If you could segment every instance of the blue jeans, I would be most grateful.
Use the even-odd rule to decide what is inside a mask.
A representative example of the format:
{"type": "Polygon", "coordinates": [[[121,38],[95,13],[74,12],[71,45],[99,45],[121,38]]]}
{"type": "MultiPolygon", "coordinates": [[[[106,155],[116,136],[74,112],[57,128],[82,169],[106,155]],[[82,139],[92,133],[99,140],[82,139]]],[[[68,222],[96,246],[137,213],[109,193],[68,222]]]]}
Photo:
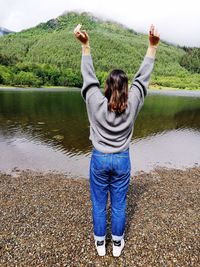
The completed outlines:
{"type": "Polygon", "coordinates": [[[120,240],[124,237],[124,233],[126,220],[126,198],[130,180],[130,175],[131,167],[129,149],[125,151],[117,153],[103,153],[93,148],[91,157],[90,166],[90,194],[92,202],[92,212],[93,224],[94,236],[95,240],[105,240],[106,232],[106,209],[108,197],[108,192],[110,192],[111,209],[112,240],[120,240]]]}

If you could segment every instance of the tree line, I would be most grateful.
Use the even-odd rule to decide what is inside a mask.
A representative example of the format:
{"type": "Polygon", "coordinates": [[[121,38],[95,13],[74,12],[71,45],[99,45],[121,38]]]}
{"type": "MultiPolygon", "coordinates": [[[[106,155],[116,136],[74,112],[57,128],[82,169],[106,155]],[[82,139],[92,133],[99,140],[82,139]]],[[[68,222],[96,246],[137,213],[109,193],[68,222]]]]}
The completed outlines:
{"type": "MultiPolygon", "coordinates": [[[[73,30],[76,25],[81,22],[84,28],[89,32],[92,56],[97,77],[102,87],[108,74],[113,68],[121,68],[127,73],[130,83],[139,67],[145,55],[148,44],[148,36],[144,34],[140,34],[117,23],[110,21],[102,21],[84,12],[82,13],[70,12],[55,19],[51,20],[46,23],[42,23],[37,26],[20,32],[7,35],[0,38],[0,84],[6,85],[38,87],[45,86],[58,86],[81,87],[83,82],[80,70],[81,54],[81,47],[73,35],[73,30]]],[[[158,88],[167,87],[171,87],[187,89],[196,89],[200,88],[200,64],[199,59],[200,54],[199,49],[191,49],[184,47],[180,47],[161,41],[156,58],[156,62],[152,76],[150,86],[158,88]]]]}

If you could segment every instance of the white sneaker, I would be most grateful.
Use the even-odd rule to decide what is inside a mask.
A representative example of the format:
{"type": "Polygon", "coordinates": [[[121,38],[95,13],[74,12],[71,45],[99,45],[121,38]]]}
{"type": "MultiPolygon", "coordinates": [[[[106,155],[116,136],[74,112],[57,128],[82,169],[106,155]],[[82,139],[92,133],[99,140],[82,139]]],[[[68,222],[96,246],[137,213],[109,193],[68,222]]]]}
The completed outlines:
{"type": "Polygon", "coordinates": [[[124,247],[125,241],[124,243],[124,238],[122,238],[120,242],[120,240],[118,241],[113,240],[113,256],[115,257],[119,257],[121,254],[122,250],[124,247]]]}
{"type": "Polygon", "coordinates": [[[104,239],[103,241],[95,241],[95,245],[99,256],[105,256],[106,253],[105,244],[106,243],[104,239]]]}

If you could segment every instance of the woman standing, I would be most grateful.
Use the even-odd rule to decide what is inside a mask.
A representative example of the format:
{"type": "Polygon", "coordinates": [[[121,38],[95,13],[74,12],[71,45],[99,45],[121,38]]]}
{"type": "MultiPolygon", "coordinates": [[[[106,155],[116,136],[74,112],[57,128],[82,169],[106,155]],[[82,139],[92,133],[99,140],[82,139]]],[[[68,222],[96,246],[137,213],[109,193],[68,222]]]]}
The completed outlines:
{"type": "Polygon", "coordinates": [[[134,123],[139,112],[144,103],[144,99],[147,94],[147,89],[151,73],[153,69],[157,46],[159,45],[160,36],[153,25],[150,26],[149,35],[149,45],[145,56],[142,63],[131,84],[130,89],[128,89],[128,79],[126,73],[120,69],[114,69],[108,76],[105,85],[104,94],[101,93],[99,81],[96,77],[90,52],[89,37],[86,31],[81,31],[81,25],[79,24],[74,31],[75,36],[79,39],[82,44],[82,53],[81,70],[83,78],[83,85],[81,90],[81,94],[86,104],[87,111],[90,124],[90,135],[89,139],[92,141],[93,147],[90,165],[90,191],[92,203],[92,212],[94,235],[95,244],[97,251],[100,256],[104,256],[106,252],[105,244],[106,242],[106,208],[108,197],[108,192],[110,192],[111,208],[112,237],[113,243],[113,256],[119,257],[124,246],[124,235],[126,219],[126,198],[130,180],[131,166],[130,162],[129,145],[133,133],[134,123]]]}

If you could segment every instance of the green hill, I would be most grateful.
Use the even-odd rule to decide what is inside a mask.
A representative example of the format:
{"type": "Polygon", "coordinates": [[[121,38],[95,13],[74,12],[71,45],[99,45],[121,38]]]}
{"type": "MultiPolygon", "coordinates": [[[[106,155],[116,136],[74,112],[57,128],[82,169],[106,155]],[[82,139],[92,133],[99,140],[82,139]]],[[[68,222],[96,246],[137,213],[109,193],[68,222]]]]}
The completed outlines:
{"type": "MultiPolygon", "coordinates": [[[[78,23],[83,24],[82,28],[88,31],[90,38],[91,51],[97,76],[103,86],[105,79],[110,71],[114,68],[121,68],[128,74],[130,81],[139,67],[144,56],[148,45],[148,36],[137,32],[113,21],[104,21],[86,12],[80,13],[70,12],[44,23],[42,23],[35,27],[5,36],[0,38],[0,84],[8,85],[29,86],[46,86],[50,85],[59,86],[82,86],[82,79],[80,71],[81,50],[81,46],[72,33],[78,23]]],[[[187,51],[181,48],[162,41],[159,46],[157,54],[155,67],[152,76],[150,86],[159,87],[166,87],[196,89],[200,89],[200,74],[187,68],[182,62],[184,57],[187,57],[187,51]]]]}
{"type": "Polygon", "coordinates": [[[199,73],[200,75],[200,48],[190,48],[184,47],[184,49],[187,53],[182,57],[180,62],[181,66],[185,67],[188,70],[193,73],[199,73]]]}

